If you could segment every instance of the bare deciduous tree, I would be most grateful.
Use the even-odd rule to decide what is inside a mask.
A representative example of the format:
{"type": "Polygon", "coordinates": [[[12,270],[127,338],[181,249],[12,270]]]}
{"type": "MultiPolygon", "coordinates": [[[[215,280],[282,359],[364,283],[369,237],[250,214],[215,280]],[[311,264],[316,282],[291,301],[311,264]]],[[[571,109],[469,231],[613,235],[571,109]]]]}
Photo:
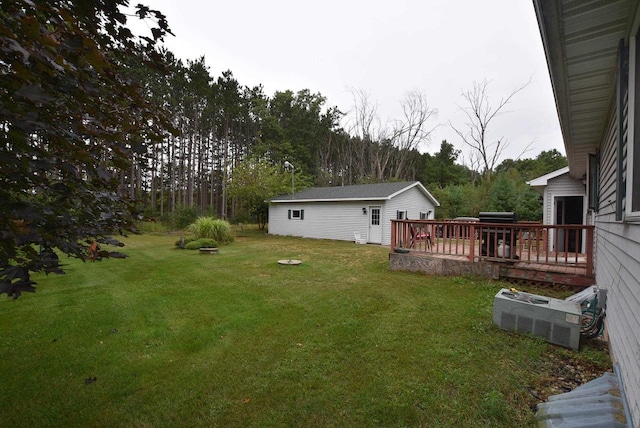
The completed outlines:
{"type": "Polygon", "coordinates": [[[357,90],[353,89],[352,94],[354,101],[352,120],[349,130],[351,135],[361,140],[363,146],[359,151],[353,154],[353,160],[357,167],[356,171],[360,179],[374,178],[379,181],[384,179],[385,172],[392,156],[392,148],[389,127],[383,124],[378,115],[377,108],[377,104],[371,102],[369,94],[362,90],[357,90]],[[368,158],[370,164],[364,164],[368,158]]]}
{"type": "Polygon", "coordinates": [[[488,130],[494,119],[504,113],[505,106],[512,100],[514,96],[531,84],[531,80],[514,89],[508,96],[501,98],[497,104],[492,105],[489,100],[489,88],[490,82],[485,79],[481,82],[473,82],[473,88],[462,92],[462,96],[466,103],[466,107],[459,107],[466,114],[465,129],[457,127],[450,123],[450,125],[466,145],[472,148],[471,159],[477,160],[477,164],[472,165],[481,169],[480,173],[485,179],[489,179],[502,154],[508,143],[503,136],[494,140],[489,138],[488,130]]]}
{"type": "Polygon", "coordinates": [[[429,106],[425,94],[416,90],[406,92],[405,98],[402,100],[401,105],[404,115],[403,120],[396,122],[396,124],[393,135],[394,146],[398,149],[399,158],[396,164],[394,178],[398,179],[406,165],[412,151],[419,149],[421,145],[428,142],[431,134],[439,125],[429,128],[428,124],[431,119],[435,119],[437,114],[437,110],[429,106]]]}
{"type": "Polygon", "coordinates": [[[361,89],[352,89],[351,91],[354,103],[352,113],[353,120],[349,129],[352,135],[360,138],[364,141],[374,141],[379,139],[382,127],[377,111],[377,104],[371,102],[369,94],[361,89]]]}
{"type": "Polygon", "coordinates": [[[368,164],[362,166],[362,176],[369,176],[377,181],[381,181],[392,177],[398,179],[404,175],[412,157],[412,152],[428,141],[432,132],[438,125],[429,129],[429,121],[436,117],[437,111],[428,105],[425,94],[417,90],[409,91],[401,102],[403,118],[393,122],[389,121],[383,123],[377,113],[377,105],[371,102],[367,93],[361,90],[351,90],[354,98],[354,107],[351,113],[352,121],[349,130],[351,135],[362,141],[365,151],[355,154],[361,162],[368,160],[368,164]]]}

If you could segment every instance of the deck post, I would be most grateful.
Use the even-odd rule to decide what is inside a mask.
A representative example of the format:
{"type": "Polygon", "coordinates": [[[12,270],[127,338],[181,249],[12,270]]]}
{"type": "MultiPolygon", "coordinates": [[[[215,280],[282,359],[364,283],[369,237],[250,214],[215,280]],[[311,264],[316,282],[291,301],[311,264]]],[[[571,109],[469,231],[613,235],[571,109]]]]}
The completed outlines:
{"type": "Polygon", "coordinates": [[[475,226],[472,222],[470,225],[469,234],[469,244],[470,242],[468,259],[471,263],[475,261],[475,253],[476,239],[475,226]]]}
{"type": "Polygon", "coordinates": [[[396,247],[396,230],[397,228],[395,220],[391,220],[392,227],[391,230],[391,240],[390,251],[393,253],[396,247]]]}
{"type": "Polygon", "coordinates": [[[586,263],[586,267],[585,267],[587,275],[593,275],[594,273],[593,255],[594,245],[594,227],[588,227],[586,230],[586,252],[587,258],[586,263]]]}

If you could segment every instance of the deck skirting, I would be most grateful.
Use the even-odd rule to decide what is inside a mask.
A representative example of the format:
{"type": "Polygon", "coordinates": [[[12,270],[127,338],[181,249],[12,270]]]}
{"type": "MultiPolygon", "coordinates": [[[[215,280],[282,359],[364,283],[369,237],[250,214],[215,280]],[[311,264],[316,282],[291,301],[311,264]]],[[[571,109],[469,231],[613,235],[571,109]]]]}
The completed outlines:
{"type": "Polygon", "coordinates": [[[556,266],[515,263],[508,263],[478,260],[471,262],[465,257],[435,254],[415,253],[389,253],[390,270],[397,271],[403,271],[420,272],[425,274],[447,276],[475,275],[497,280],[505,280],[519,284],[528,283],[534,283],[547,286],[567,286],[580,289],[596,283],[594,276],[581,273],[576,268],[566,269],[560,269],[556,266]]]}
{"type": "Polygon", "coordinates": [[[498,264],[483,261],[472,263],[468,261],[465,257],[453,256],[435,255],[415,254],[409,253],[405,254],[389,253],[391,270],[419,272],[426,274],[448,276],[471,275],[477,275],[487,277],[493,279],[499,279],[499,268],[498,264]]]}

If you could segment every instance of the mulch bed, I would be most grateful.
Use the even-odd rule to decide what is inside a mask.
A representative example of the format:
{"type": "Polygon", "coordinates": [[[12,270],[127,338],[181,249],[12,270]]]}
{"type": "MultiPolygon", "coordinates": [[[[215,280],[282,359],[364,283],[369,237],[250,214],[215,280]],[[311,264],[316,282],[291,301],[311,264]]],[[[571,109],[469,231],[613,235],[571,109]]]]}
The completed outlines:
{"type": "MultiPolygon", "coordinates": [[[[549,396],[556,395],[568,392],[584,384],[602,376],[607,371],[611,371],[611,367],[603,368],[601,364],[590,362],[583,358],[579,352],[570,352],[550,353],[545,356],[545,362],[539,378],[531,385],[527,387],[531,397],[530,407],[535,411],[536,404],[547,401],[549,396]]],[[[608,353],[608,343],[603,338],[589,339],[590,346],[608,353]]]]}

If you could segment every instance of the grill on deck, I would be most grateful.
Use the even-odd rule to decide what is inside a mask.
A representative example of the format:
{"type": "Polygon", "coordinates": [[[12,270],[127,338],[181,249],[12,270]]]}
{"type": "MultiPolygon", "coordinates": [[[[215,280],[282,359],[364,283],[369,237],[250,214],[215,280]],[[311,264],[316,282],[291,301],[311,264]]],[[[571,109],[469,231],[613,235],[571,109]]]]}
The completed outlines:
{"type": "Polygon", "coordinates": [[[516,253],[517,229],[513,227],[501,226],[499,225],[516,224],[518,221],[516,213],[512,212],[480,212],[478,218],[480,223],[495,223],[496,227],[488,226],[482,226],[481,231],[482,245],[481,250],[483,256],[513,259],[517,257],[516,253]]]}

